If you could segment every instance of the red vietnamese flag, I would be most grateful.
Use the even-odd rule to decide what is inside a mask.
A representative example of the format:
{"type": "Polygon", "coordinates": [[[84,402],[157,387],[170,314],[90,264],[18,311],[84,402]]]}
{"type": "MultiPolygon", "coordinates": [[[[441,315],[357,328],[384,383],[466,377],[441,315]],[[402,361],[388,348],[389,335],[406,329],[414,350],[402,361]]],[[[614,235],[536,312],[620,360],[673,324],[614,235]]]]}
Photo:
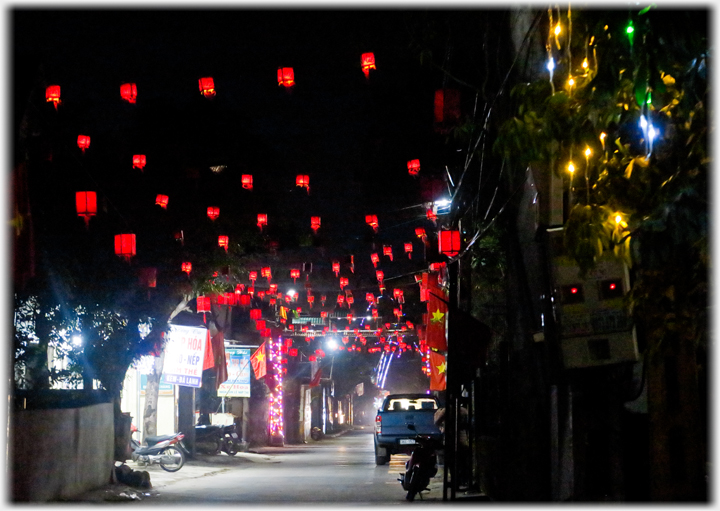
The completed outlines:
{"type": "Polygon", "coordinates": [[[431,371],[430,378],[430,385],[429,390],[434,391],[441,391],[446,389],[446,370],[447,370],[445,358],[442,354],[430,350],[429,357],[431,371]]]}
{"type": "Polygon", "coordinates": [[[446,330],[447,312],[448,308],[446,302],[447,296],[444,290],[438,285],[436,276],[428,273],[423,273],[423,284],[428,291],[427,309],[428,313],[426,331],[426,338],[428,346],[440,351],[447,351],[446,330]]]}
{"type": "Polygon", "coordinates": [[[256,379],[259,380],[265,376],[267,372],[265,341],[255,352],[251,357],[250,361],[255,375],[256,379]]]}
{"type": "Polygon", "coordinates": [[[317,360],[311,361],[310,380],[309,387],[314,387],[319,385],[321,376],[322,374],[322,370],[320,366],[320,360],[315,359],[317,360]]]}
{"type": "Polygon", "coordinates": [[[203,371],[210,368],[214,367],[215,362],[214,357],[212,346],[210,331],[207,330],[204,356],[203,365],[203,371]]]}

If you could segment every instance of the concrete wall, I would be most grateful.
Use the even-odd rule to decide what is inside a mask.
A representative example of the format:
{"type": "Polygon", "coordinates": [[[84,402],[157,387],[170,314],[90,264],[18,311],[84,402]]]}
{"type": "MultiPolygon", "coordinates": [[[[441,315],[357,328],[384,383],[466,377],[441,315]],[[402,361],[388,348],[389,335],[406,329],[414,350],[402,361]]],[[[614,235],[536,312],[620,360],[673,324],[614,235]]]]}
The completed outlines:
{"type": "Polygon", "coordinates": [[[33,410],[21,410],[13,413],[10,435],[10,463],[12,500],[17,501],[49,501],[60,498],[70,497],[101,486],[109,482],[113,465],[114,440],[113,407],[112,403],[102,403],[80,408],[33,410]]]}

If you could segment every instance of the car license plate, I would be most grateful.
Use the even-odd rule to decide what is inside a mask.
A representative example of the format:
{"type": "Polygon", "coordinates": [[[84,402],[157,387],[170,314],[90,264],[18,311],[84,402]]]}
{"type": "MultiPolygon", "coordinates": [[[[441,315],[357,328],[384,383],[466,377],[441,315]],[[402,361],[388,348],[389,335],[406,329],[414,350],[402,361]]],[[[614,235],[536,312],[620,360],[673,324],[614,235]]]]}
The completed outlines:
{"type": "Polygon", "coordinates": [[[400,445],[409,445],[414,444],[416,443],[414,439],[400,439],[399,442],[400,445]]]}

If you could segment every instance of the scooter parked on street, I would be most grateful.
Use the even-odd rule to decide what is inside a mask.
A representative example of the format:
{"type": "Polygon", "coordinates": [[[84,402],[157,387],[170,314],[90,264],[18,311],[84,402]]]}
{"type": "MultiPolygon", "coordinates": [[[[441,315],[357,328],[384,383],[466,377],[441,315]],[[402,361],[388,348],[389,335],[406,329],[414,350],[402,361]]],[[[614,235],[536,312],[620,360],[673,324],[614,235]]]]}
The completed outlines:
{"type": "Polygon", "coordinates": [[[239,451],[240,439],[237,433],[235,424],[226,426],[214,425],[195,425],[195,449],[203,454],[216,455],[224,452],[232,457],[239,451]]]}
{"type": "MultiPolygon", "coordinates": [[[[401,483],[403,488],[407,493],[406,500],[413,501],[416,495],[422,496],[421,492],[427,490],[431,478],[437,474],[437,461],[436,450],[438,447],[438,442],[430,435],[417,434],[415,438],[416,446],[405,466],[405,473],[401,473],[398,479],[401,483]]],[[[408,429],[415,431],[416,429],[413,424],[409,424],[408,429]]]]}
{"type": "MultiPolygon", "coordinates": [[[[142,445],[131,436],[130,441],[131,447],[133,451],[131,455],[132,460],[145,466],[159,464],[163,470],[170,472],[175,472],[181,469],[185,463],[187,450],[182,442],[185,434],[177,433],[173,435],[153,436],[144,438],[148,445],[142,445]]],[[[130,431],[134,433],[139,431],[133,424],[130,431]]]]}

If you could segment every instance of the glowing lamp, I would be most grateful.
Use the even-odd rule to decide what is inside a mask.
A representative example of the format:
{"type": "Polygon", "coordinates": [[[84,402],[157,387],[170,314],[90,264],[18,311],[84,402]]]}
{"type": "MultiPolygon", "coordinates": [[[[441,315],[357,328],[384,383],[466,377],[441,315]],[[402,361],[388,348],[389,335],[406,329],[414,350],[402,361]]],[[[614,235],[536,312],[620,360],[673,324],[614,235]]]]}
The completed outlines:
{"type": "Polygon", "coordinates": [[[346,286],[350,285],[349,284],[348,278],[344,277],[342,278],[340,278],[340,286],[341,290],[346,286]]]}
{"type": "Polygon", "coordinates": [[[51,85],[46,88],[46,102],[52,102],[55,108],[57,109],[57,106],[61,101],[60,97],[61,93],[61,89],[59,85],[51,85]]]}
{"type": "Polygon", "coordinates": [[[332,264],[332,271],[335,273],[336,277],[339,276],[340,267],[340,263],[337,261],[333,261],[332,264]]]}
{"type": "Polygon", "coordinates": [[[255,290],[254,286],[248,286],[247,289],[248,294],[252,297],[254,295],[255,291],[255,290]]]}
{"type": "Polygon", "coordinates": [[[85,135],[79,135],[77,140],[77,144],[79,148],[81,148],[83,152],[90,146],[90,137],[85,135]]]}
{"type": "Polygon", "coordinates": [[[160,206],[164,209],[167,209],[167,205],[170,198],[166,195],[158,194],[156,198],[156,202],[155,204],[160,206]]]}
{"type": "Polygon", "coordinates": [[[212,77],[199,78],[199,90],[201,94],[205,97],[215,97],[216,93],[214,86],[214,82],[212,77]]]}
{"type": "Polygon", "coordinates": [[[262,231],[263,226],[266,226],[268,221],[267,216],[267,214],[258,214],[257,217],[257,224],[261,231],[262,231]]]}
{"type": "Polygon", "coordinates": [[[277,284],[270,284],[269,289],[269,294],[277,294],[277,284]]]}
{"type": "Polygon", "coordinates": [[[337,298],[337,303],[340,307],[341,306],[343,305],[345,300],[345,296],[340,294],[339,294],[337,298]]]}
{"type": "Polygon", "coordinates": [[[392,247],[390,246],[383,246],[383,253],[384,255],[389,257],[391,261],[393,260],[392,247]]]}
{"type": "Polygon", "coordinates": [[[218,237],[218,244],[219,246],[224,248],[227,253],[228,249],[229,241],[228,236],[224,235],[222,235],[218,237]]]}
{"type": "Polygon", "coordinates": [[[181,268],[183,272],[186,272],[189,276],[189,274],[192,270],[192,263],[190,262],[184,262],[181,264],[181,268]]]}
{"type": "Polygon", "coordinates": [[[412,243],[404,243],[404,249],[407,254],[408,254],[408,258],[411,259],[411,255],[413,250],[413,246],[412,243]]]}
{"type": "Polygon", "coordinates": [[[210,312],[211,302],[210,297],[202,296],[198,296],[196,301],[197,309],[197,313],[203,313],[210,312]]]}
{"type": "Polygon", "coordinates": [[[376,273],[376,277],[378,281],[378,282],[382,283],[382,282],[384,278],[384,272],[381,270],[377,270],[376,273]]]}
{"type": "Polygon", "coordinates": [[[316,231],[320,228],[321,222],[321,217],[317,216],[313,216],[315,217],[311,217],[311,227],[314,232],[318,232],[316,231]]]}
{"type": "Polygon", "coordinates": [[[133,167],[131,168],[136,169],[140,169],[142,172],[146,163],[146,156],[144,155],[133,155],[132,161],[133,167]]]}
{"type": "Polygon", "coordinates": [[[121,98],[129,103],[134,104],[136,103],[137,95],[137,88],[135,83],[125,83],[120,85],[120,92],[121,98]]]}
{"type": "Polygon", "coordinates": [[[253,188],[253,176],[251,175],[243,175],[241,176],[241,180],[242,188],[245,189],[252,190],[253,188]]]}
{"type": "Polygon", "coordinates": [[[374,53],[363,53],[361,56],[361,67],[363,72],[368,79],[369,77],[369,73],[371,69],[376,69],[374,53]]]}
{"type": "Polygon", "coordinates": [[[89,221],[91,217],[96,215],[97,211],[97,203],[96,192],[92,191],[86,191],[82,192],[76,192],[76,210],[78,215],[84,219],[86,226],[89,226],[89,221]]]}
{"type": "Polygon", "coordinates": [[[277,72],[278,86],[283,86],[287,88],[294,86],[295,82],[294,77],[294,73],[293,68],[286,68],[280,67],[277,72]]]}
{"type": "Polygon", "coordinates": [[[378,225],[378,220],[376,215],[366,215],[365,220],[366,223],[372,227],[375,232],[377,232],[379,224],[378,225]]]}
{"type": "Polygon", "coordinates": [[[119,234],[114,237],[115,254],[129,262],[131,258],[136,254],[136,234],[119,234]]]}
{"type": "MultiPolygon", "coordinates": [[[[272,278],[271,269],[270,267],[262,267],[261,270],[261,277],[269,279],[268,280],[268,281],[272,278]]],[[[275,291],[277,290],[277,286],[275,284],[275,291]]]]}
{"type": "Polygon", "coordinates": [[[375,268],[377,268],[377,265],[379,261],[379,257],[377,253],[372,253],[371,256],[371,260],[375,268]]]}
{"type": "Polygon", "coordinates": [[[307,189],[309,193],[309,176],[307,175],[297,175],[296,180],[296,186],[303,187],[307,188],[307,189]]]}
{"type": "Polygon", "coordinates": [[[292,277],[295,283],[296,281],[296,279],[300,277],[300,270],[298,269],[291,269],[290,272],[291,279],[292,277]]]}
{"type": "Polygon", "coordinates": [[[219,208],[215,207],[208,207],[207,211],[207,215],[213,222],[219,215],[219,208]]]}
{"type": "Polygon", "coordinates": [[[452,257],[458,254],[460,250],[460,232],[455,230],[445,231],[447,230],[441,230],[438,238],[439,246],[439,252],[449,257],[452,257]]]}
{"type": "Polygon", "coordinates": [[[375,298],[373,294],[371,293],[366,293],[366,301],[371,302],[369,303],[373,303],[375,302],[375,298]]]}
{"type": "Polygon", "coordinates": [[[426,238],[426,232],[424,228],[420,227],[419,227],[415,229],[415,233],[418,238],[422,239],[426,238]]]}
{"type": "Polygon", "coordinates": [[[249,280],[254,284],[257,279],[257,271],[250,271],[249,274],[249,280]]]}
{"type": "Polygon", "coordinates": [[[419,159],[415,159],[407,162],[408,173],[412,176],[416,176],[419,174],[420,168],[420,164],[419,159]]]}

